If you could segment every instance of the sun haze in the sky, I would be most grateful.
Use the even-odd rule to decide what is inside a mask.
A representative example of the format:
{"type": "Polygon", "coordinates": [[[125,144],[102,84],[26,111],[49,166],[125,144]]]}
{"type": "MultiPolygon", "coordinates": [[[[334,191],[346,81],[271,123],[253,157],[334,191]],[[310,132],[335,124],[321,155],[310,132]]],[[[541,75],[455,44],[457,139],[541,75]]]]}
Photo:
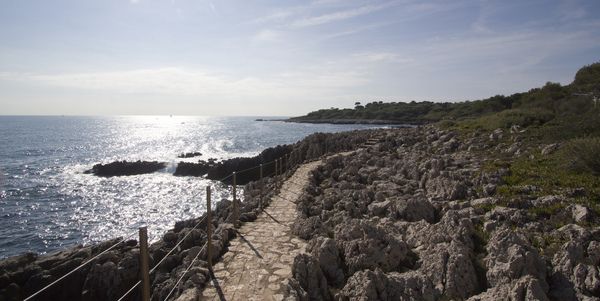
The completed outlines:
{"type": "Polygon", "coordinates": [[[461,1],[434,0],[376,1],[334,0],[297,1],[109,0],[88,1],[72,0],[41,1],[0,1],[0,114],[87,115],[124,114],[245,115],[300,115],[319,108],[352,106],[355,101],[408,101],[412,100],[457,101],[525,91],[549,81],[569,84],[578,68],[600,60],[600,2],[596,0],[543,0],[461,1]]]}

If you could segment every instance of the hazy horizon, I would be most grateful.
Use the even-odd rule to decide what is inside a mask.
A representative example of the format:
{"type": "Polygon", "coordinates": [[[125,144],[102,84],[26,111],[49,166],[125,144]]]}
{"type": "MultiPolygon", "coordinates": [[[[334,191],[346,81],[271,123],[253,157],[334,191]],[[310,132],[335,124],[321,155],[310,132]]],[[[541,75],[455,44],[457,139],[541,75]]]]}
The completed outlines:
{"type": "Polygon", "coordinates": [[[600,61],[600,2],[592,0],[475,1],[409,0],[374,1],[342,0],[231,2],[175,0],[167,1],[132,0],[84,1],[64,0],[45,2],[25,1],[0,2],[0,115],[89,116],[139,115],[218,116],[299,116],[318,109],[334,107],[352,107],[355,101],[464,101],[523,92],[548,82],[570,83],[579,67],[600,61]]]}

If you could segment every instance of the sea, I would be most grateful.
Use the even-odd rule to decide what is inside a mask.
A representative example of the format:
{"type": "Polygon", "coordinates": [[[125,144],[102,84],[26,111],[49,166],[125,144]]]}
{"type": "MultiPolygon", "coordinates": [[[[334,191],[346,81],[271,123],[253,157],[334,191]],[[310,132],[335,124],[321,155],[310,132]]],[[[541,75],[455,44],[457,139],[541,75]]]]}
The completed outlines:
{"type": "Polygon", "coordinates": [[[47,253],[78,244],[87,245],[117,237],[136,237],[138,227],[147,225],[150,239],[157,240],[178,221],[197,217],[205,212],[205,189],[210,185],[213,190],[213,201],[230,197],[230,188],[218,182],[198,177],[173,177],[177,162],[255,156],[266,148],[295,142],[315,132],[336,132],[377,127],[369,125],[302,124],[279,121],[255,121],[259,119],[271,120],[279,117],[122,116],[82,117],[66,116],[0,116],[0,259],[28,252],[47,253]],[[167,168],[153,174],[101,178],[84,172],[95,164],[112,162],[118,160],[139,160],[167,162],[167,168]],[[178,154],[199,151],[203,156],[179,160],[178,154]]]}

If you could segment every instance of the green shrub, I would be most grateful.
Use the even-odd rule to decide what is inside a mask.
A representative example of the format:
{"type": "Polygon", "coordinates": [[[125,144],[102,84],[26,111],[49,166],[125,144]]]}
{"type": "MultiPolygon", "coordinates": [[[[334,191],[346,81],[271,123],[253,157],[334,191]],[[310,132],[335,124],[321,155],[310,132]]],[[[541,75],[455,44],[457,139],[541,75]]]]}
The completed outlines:
{"type": "Polygon", "coordinates": [[[567,148],[569,152],[574,160],[574,167],[584,169],[596,175],[600,175],[600,137],[594,137],[592,138],[580,138],[571,140],[567,148]]]}

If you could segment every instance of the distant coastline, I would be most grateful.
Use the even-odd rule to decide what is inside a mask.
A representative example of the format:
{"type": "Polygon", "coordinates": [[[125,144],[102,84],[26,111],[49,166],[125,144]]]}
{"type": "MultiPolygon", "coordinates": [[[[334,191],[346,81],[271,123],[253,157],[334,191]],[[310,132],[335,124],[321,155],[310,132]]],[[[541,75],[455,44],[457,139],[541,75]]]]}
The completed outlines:
{"type": "Polygon", "coordinates": [[[416,126],[421,124],[408,123],[400,121],[394,120],[370,119],[297,119],[297,117],[286,119],[265,119],[259,118],[254,120],[260,122],[278,121],[279,122],[302,123],[325,124],[355,124],[378,125],[392,125],[396,126],[409,127],[416,126]]]}
{"type": "Polygon", "coordinates": [[[325,123],[334,124],[359,124],[380,125],[389,125],[404,126],[409,127],[418,125],[420,124],[410,124],[405,122],[392,120],[370,119],[288,119],[283,121],[287,122],[302,123],[310,123],[321,124],[325,123]]]}

